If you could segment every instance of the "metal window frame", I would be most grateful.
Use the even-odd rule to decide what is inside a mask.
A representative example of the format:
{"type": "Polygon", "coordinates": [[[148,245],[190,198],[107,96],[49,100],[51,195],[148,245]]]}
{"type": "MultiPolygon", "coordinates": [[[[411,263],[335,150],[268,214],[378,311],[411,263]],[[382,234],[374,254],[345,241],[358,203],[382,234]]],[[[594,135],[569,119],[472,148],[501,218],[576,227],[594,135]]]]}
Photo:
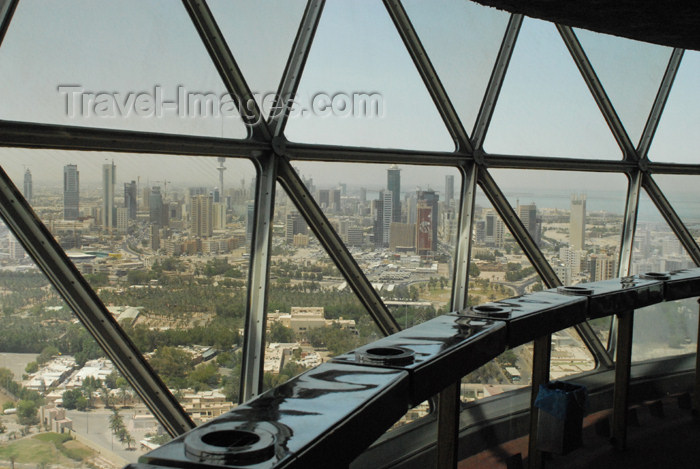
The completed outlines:
{"type": "MultiPolygon", "coordinates": [[[[306,144],[287,142],[283,135],[289,109],[265,121],[205,0],[182,0],[230,94],[247,101],[251,114],[244,117],[250,129],[249,140],[237,140],[0,121],[0,146],[183,155],[240,157],[252,160],[258,170],[254,242],[251,258],[249,297],[246,321],[250,336],[246,335],[242,397],[251,396],[260,391],[265,311],[269,270],[270,229],[273,213],[276,181],[284,186],[346,278],[356,280],[354,289],[385,333],[394,330],[391,316],[308,192],[290,164],[291,160],[440,165],[456,167],[464,176],[460,210],[460,229],[455,260],[455,284],[452,297],[454,307],[466,304],[471,231],[475,188],[479,184],[548,286],[558,285],[558,279],[487,171],[486,166],[498,168],[613,172],[632,174],[625,214],[620,268],[630,263],[622,259],[622,251],[631,253],[640,187],[644,187],[697,264],[700,260],[700,250],[685,226],[648,173],[700,175],[700,165],[648,162],[647,154],[683,54],[682,50],[674,49],[638,148],[630,148],[629,138],[584,52],[570,27],[557,26],[625,156],[623,161],[593,160],[513,155],[484,155],[482,147],[522,21],[522,15],[511,15],[485,96],[470,140],[401,3],[395,0],[385,0],[385,5],[446,125],[457,145],[454,152],[421,152],[306,144]]],[[[309,0],[278,91],[278,96],[293,95],[297,88],[324,4],[323,0],[309,0]]],[[[187,426],[169,392],[155,399],[160,391],[146,390],[155,401],[146,402],[173,435],[187,426]]],[[[78,275],[78,290],[68,289],[63,293],[67,301],[83,314],[100,310],[99,302],[86,306],[80,299],[95,294],[78,275]]],[[[29,249],[38,246],[43,225],[39,222],[36,231],[29,222],[16,224],[13,231],[29,249]]],[[[31,219],[31,210],[19,194],[12,191],[5,177],[1,184],[21,207],[19,212],[2,212],[9,222],[31,219]]],[[[98,341],[112,340],[117,348],[128,346],[130,340],[118,332],[89,329],[98,341]]],[[[68,259],[55,252],[55,263],[41,268],[50,276],[73,267],[68,259]]],[[[10,0],[0,16],[0,42],[6,31],[17,1],[10,0]]],[[[133,370],[122,364],[130,381],[136,381],[141,373],[151,376],[149,369],[133,370]]],[[[608,355],[587,343],[598,360],[608,355]]]]}

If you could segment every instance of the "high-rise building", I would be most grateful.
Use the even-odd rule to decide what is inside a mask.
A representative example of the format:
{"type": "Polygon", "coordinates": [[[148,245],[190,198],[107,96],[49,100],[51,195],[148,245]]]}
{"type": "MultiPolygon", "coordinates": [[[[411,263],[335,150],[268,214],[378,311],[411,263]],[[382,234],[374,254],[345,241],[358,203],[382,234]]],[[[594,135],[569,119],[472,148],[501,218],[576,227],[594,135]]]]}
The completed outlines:
{"type": "Polygon", "coordinates": [[[226,225],[226,208],[224,203],[218,202],[214,202],[212,207],[213,209],[213,217],[212,219],[213,229],[218,230],[225,229],[226,225]]]}
{"type": "Polygon", "coordinates": [[[102,227],[109,230],[116,227],[116,213],[114,203],[116,176],[116,168],[113,161],[112,163],[103,164],[102,173],[103,193],[102,216],[102,227]]]}
{"type": "Polygon", "coordinates": [[[118,232],[123,233],[127,232],[128,228],[128,224],[129,216],[127,207],[117,207],[116,210],[116,227],[118,232]]]}
{"type": "Polygon", "coordinates": [[[574,193],[571,197],[570,226],[570,245],[573,250],[583,250],[585,246],[586,207],[586,195],[584,194],[578,195],[574,193]]]}
{"type": "Polygon", "coordinates": [[[132,180],[130,183],[124,183],[124,205],[127,209],[128,218],[132,220],[136,220],[137,210],[137,187],[136,182],[132,180]]]}
{"type": "MultiPolygon", "coordinates": [[[[219,164],[218,168],[217,166],[217,170],[219,173],[219,190],[222,195],[224,192],[224,172],[227,168],[223,165],[226,161],[226,157],[218,157],[217,160],[219,164]]],[[[218,202],[218,200],[215,201],[218,202]]]]}
{"type": "Polygon", "coordinates": [[[392,194],[392,211],[391,222],[401,223],[401,210],[400,187],[400,170],[397,165],[392,165],[387,171],[387,188],[392,194]]]}
{"type": "Polygon", "coordinates": [[[428,255],[434,250],[433,247],[433,208],[425,199],[418,199],[416,208],[417,216],[415,243],[417,255],[428,255]]]}
{"type": "Polygon", "coordinates": [[[33,196],[33,188],[32,175],[30,170],[26,168],[24,175],[23,194],[25,199],[31,204],[33,196]]]}
{"type": "Polygon", "coordinates": [[[451,204],[454,199],[454,175],[445,175],[445,201],[447,205],[451,204]]]}
{"type": "Polygon", "coordinates": [[[504,243],[505,226],[503,222],[492,209],[485,213],[485,219],[484,240],[486,245],[500,248],[503,247],[504,243]]]}
{"type": "Polygon", "coordinates": [[[322,210],[326,210],[330,208],[330,190],[326,189],[322,189],[318,191],[318,203],[320,207],[322,210]]]}
{"type": "Polygon", "coordinates": [[[209,195],[197,195],[191,198],[190,222],[191,220],[191,232],[192,236],[201,237],[210,237],[213,232],[213,197],[209,195]]]}
{"type": "Polygon", "coordinates": [[[79,216],[79,172],[76,165],[72,164],[67,164],[64,168],[63,195],[64,201],[64,220],[76,220],[79,216]]]}
{"type": "MultiPolygon", "coordinates": [[[[437,252],[438,240],[438,221],[439,213],[438,208],[439,196],[434,190],[429,190],[425,191],[417,191],[417,208],[420,201],[424,201],[432,209],[431,214],[431,249],[433,252],[437,252]]],[[[419,224],[423,221],[418,216],[417,224],[419,224]]]]}
{"type": "Polygon", "coordinates": [[[8,251],[10,259],[20,260],[25,257],[25,252],[21,244],[17,240],[11,232],[8,236],[8,251]]]}
{"type": "Polygon", "coordinates": [[[294,244],[294,239],[297,234],[307,235],[308,227],[304,218],[296,211],[292,211],[286,215],[286,243],[291,245],[294,244]]]}
{"type": "Polygon", "coordinates": [[[389,247],[390,231],[392,212],[392,204],[393,196],[391,191],[380,191],[379,195],[379,199],[375,201],[374,237],[374,242],[377,247],[389,247]]]}
{"type": "Polygon", "coordinates": [[[165,226],[164,220],[165,212],[163,202],[162,194],[159,186],[153,186],[149,195],[149,222],[154,225],[161,226],[165,226]]]}
{"type": "Polygon", "coordinates": [[[518,215],[524,226],[538,247],[541,243],[541,219],[537,217],[537,208],[535,203],[523,205],[518,205],[517,210],[518,215]]]}
{"type": "Polygon", "coordinates": [[[339,212],[341,208],[341,190],[339,189],[335,189],[331,191],[331,201],[332,208],[334,211],[339,212]]]}

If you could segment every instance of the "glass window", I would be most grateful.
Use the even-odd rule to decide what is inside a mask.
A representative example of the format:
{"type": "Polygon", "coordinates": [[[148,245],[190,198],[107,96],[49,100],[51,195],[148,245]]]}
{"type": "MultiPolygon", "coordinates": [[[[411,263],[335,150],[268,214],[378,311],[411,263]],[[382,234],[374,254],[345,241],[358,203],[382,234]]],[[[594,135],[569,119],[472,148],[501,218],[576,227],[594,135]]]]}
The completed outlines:
{"type": "Polygon", "coordinates": [[[576,29],[575,33],[605,90],[628,133],[635,146],[639,141],[668,63],[672,50],[671,48],[589,31],[576,29]]]}
{"type": "Polygon", "coordinates": [[[130,0],[123,2],[72,0],[58,4],[29,0],[18,5],[0,50],[0,79],[4,84],[0,93],[0,119],[89,127],[245,139],[247,132],[237,107],[230,98],[203,44],[183,6],[164,0],[138,1],[130,0]]]}
{"type": "Polygon", "coordinates": [[[455,146],[418,72],[384,6],[378,2],[346,2],[339,0],[332,0],[326,2],[300,83],[295,105],[285,132],[289,139],[297,142],[365,147],[394,148],[425,150],[453,151],[455,146]]]}
{"type": "Polygon", "coordinates": [[[697,176],[667,175],[655,174],[653,178],[685,225],[690,231],[697,242],[700,242],[700,189],[696,183],[697,176]]]}
{"type": "MultiPolygon", "coordinates": [[[[638,361],[696,352],[698,315],[697,298],[661,303],[634,311],[633,361],[638,361]]],[[[692,267],[696,267],[647,194],[642,192],[640,199],[637,228],[635,235],[631,272],[635,274],[653,271],[661,272],[692,267]]]]}
{"type": "MultiPolygon", "coordinates": [[[[474,306],[544,289],[544,284],[481,189],[478,189],[474,213],[475,217],[472,235],[472,254],[467,305],[474,306]]],[[[519,388],[530,386],[532,365],[533,343],[529,343],[507,350],[503,354],[474,371],[462,379],[462,387],[461,398],[464,403],[488,397],[519,388]]]]}
{"type": "Polygon", "coordinates": [[[455,246],[458,226],[461,175],[455,168],[406,165],[390,165],[294,162],[308,188],[370,281],[391,310],[402,327],[407,327],[430,318],[434,315],[450,311],[455,246]]]}
{"type": "Polygon", "coordinates": [[[347,283],[282,188],[278,186],[275,199],[275,214],[273,224],[272,257],[270,263],[270,285],[268,303],[267,325],[263,384],[265,389],[279,385],[307,369],[318,365],[331,358],[383,337],[374,322],[347,283]]]}
{"type": "Polygon", "coordinates": [[[510,16],[508,13],[473,2],[465,2],[457,0],[444,0],[430,3],[412,0],[402,2],[439,77],[450,97],[466,130],[470,132],[474,126],[510,16]]]}
{"type": "Polygon", "coordinates": [[[244,77],[258,104],[268,116],[283,72],[303,14],[306,2],[302,0],[279,0],[262,2],[246,0],[241,1],[219,0],[208,0],[208,4],[244,77]]]}
{"type": "Polygon", "coordinates": [[[3,168],[23,191],[35,211],[123,328],[196,422],[206,421],[228,410],[239,399],[240,347],[243,335],[252,224],[254,167],[248,160],[84,152],[1,149],[0,160],[3,168]],[[214,399],[209,410],[196,409],[196,401],[209,398],[214,399]]]}
{"type": "Polygon", "coordinates": [[[17,463],[42,465],[53,464],[69,467],[79,464],[97,464],[102,451],[111,451],[120,464],[134,463],[146,450],[141,440],[153,445],[163,444],[170,438],[103,351],[25,252],[12,233],[0,221],[0,323],[4,332],[0,336],[0,382],[3,410],[14,408],[17,412],[0,415],[0,422],[7,437],[0,448],[3,459],[14,456],[17,463]],[[65,433],[69,428],[75,436],[65,433]]]}
{"type": "Polygon", "coordinates": [[[697,149],[700,145],[700,136],[697,131],[700,124],[700,96],[697,78],[700,74],[700,52],[694,51],[685,51],[683,58],[663,112],[660,119],[658,128],[649,151],[649,157],[652,161],[676,163],[697,163],[697,149]]]}
{"type": "Polygon", "coordinates": [[[503,85],[486,138],[484,147],[489,153],[606,159],[618,159],[622,157],[621,151],[558,32],[553,24],[526,18],[523,23],[503,85]]]}
{"type": "Polygon", "coordinates": [[[633,362],[686,354],[693,354],[697,352],[698,312],[698,297],[661,303],[644,308],[635,311],[634,318],[632,357],[633,362]]]}

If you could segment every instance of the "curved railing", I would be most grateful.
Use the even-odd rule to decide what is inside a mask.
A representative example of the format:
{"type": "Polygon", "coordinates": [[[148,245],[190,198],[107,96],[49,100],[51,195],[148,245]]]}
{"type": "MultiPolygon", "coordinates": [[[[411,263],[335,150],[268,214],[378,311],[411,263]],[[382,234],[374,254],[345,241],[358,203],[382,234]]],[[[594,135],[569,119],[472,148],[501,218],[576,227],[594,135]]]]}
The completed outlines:
{"type": "MultiPolygon", "coordinates": [[[[557,288],[485,304],[441,316],[359,348],[304,373],[141,457],[141,463],[128,466],[135,469],[149,466],[172,467],[226,467],[283,468],[346,467],[411,408],[433,396],[508,349],[587,320],[612,315],[632,314],[635,309],[661,302],[693,297],[700,294],[700,268],[663,273],[653,273],[557,288]]],[[[614,412],[627,408],[626,391],[629,382],[629,355],[618,349],[631,346],[631,341],[618,343],[614,412]]],[[[616,425],[626,425],[624,419],[616,425]]]]}

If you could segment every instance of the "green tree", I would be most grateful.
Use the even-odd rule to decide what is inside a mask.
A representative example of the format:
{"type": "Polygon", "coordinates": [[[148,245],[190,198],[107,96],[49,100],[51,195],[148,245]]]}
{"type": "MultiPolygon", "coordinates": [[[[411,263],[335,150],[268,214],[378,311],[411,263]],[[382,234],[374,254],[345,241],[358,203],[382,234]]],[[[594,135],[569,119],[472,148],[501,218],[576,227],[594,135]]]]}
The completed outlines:
{"type": "Polygon", "coordinates": [[[80,397],[84,397],[80,391],[81,390],[66,390],[62,395],[62,406],[66,409],[71,410],[77,408],[77,402],[80,397]]]}
{"type": "Polygon", "coordinates": [[[187,376],[193,369],[192,358],[188,352],[175,347],[165,346],[157,349],[154,353],[150,360],[150,364],[165,382],[169,386],[175,388],[184,388],[187,384],[187,376]]]}
{"type": "Polygon", "coordinates": [[[293,330],[285,326],[280,322],[275,322],[271,324],[269,338],[268,342],[279,343],[290,343],[295,342],[295,335],[293,330]]]}
{"type": "Polygon", "coordinates": [[[25,368],[25,372],[29,374],[38,372],[39,367],[38,363],[36,361],[32,361],[27,364],[25,368]]]}
{"type": "Polygon", "coordinates": [[[35,401],[27,400],[20,400],[17,405],[17,412],[18,420],[21,425],[33,425],[37,424],[39,420],[37,414],[38,406],[35,401]]]}

